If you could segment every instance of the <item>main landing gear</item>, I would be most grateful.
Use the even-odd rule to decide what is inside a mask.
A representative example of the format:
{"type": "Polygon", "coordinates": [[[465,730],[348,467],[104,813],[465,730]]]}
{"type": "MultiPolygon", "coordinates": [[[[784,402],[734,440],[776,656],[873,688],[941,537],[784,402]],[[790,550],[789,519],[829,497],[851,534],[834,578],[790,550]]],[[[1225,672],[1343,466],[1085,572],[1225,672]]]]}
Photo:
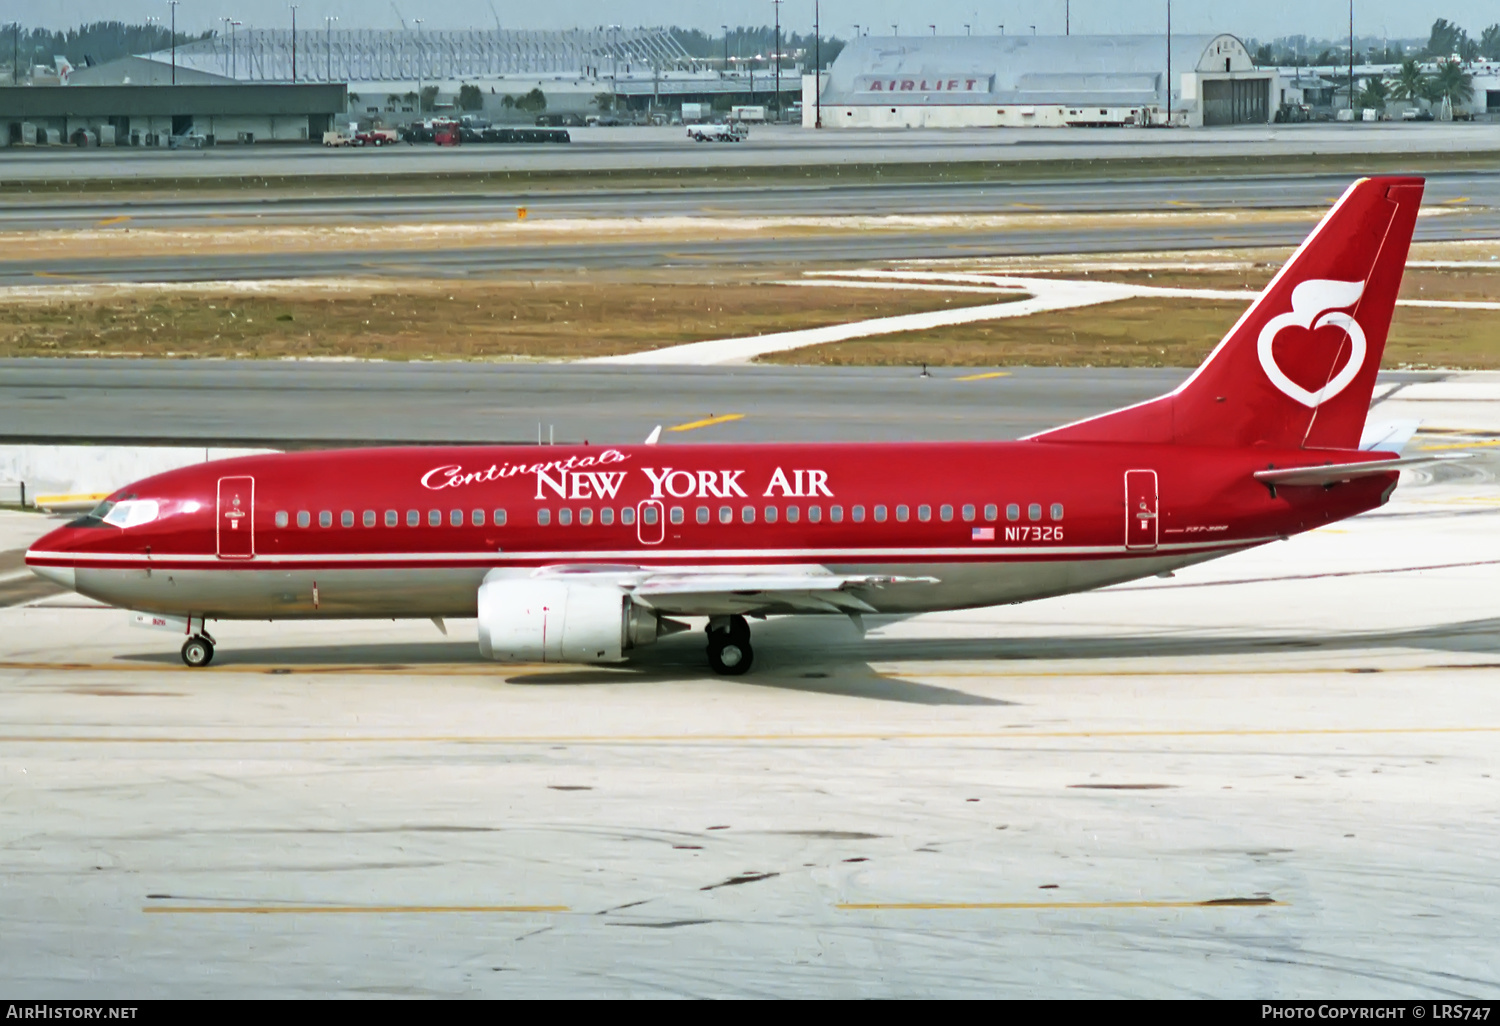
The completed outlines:
{"type": "Polygon", "coordinates": [[[706,628],[708,642],[707,651],[709,663],[714,672],[723,675],[742,675],[750,669],[753,659],[753,652],[750,642],[750,630],[747,622],[742,615],[711,617],[706,628]]]}
{"type": "Polygon", "coordinates": [[[214,650],[214,641],[206,632],[191,637],[182,645],[181,654],[182,660],[187,666],[197,668],[208,665],[213,660],[214,650]]]}

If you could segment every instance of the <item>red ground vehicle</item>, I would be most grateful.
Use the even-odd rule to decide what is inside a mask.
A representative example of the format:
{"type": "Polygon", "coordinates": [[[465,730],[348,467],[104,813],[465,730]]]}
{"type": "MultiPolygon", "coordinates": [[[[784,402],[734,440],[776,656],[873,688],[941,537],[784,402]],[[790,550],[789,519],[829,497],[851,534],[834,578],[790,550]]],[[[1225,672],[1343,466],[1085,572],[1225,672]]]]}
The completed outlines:
{"type": "Polygon", "coordinates": [[[364,146],[381,146],[394,144],[399,142],[399,135],[395,130],[391,129],[378,128],[361,131],[357,133],[354,140],[357,145],[364,146]]]}
{"type": "Polygon", "coordinates": [[[460,145],[460,126],[455,122],[449,122],[433,123],[433,141],[440,146],[455,146],[460,145]]]}

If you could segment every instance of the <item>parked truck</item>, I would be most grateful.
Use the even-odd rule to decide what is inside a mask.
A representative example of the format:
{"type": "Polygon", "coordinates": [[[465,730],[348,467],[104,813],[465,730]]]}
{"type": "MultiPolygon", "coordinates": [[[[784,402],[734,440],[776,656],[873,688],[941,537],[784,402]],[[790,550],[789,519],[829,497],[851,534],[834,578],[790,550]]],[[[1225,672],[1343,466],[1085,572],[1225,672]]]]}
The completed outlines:
{"type": "Polygon", "coordinates": [[[738,142],[748,137],[748,128],[742,123],[695,125],[687,127],[687,136],[697,142],[738,142]]]}
{"type": "Polygon", "coordinates": [[[355,144],[362,146],[382,146],[394,144],[400,142],[400,137],[396,129],[384,128],[374,128],[358,132],[355,136],[355,144]]]}

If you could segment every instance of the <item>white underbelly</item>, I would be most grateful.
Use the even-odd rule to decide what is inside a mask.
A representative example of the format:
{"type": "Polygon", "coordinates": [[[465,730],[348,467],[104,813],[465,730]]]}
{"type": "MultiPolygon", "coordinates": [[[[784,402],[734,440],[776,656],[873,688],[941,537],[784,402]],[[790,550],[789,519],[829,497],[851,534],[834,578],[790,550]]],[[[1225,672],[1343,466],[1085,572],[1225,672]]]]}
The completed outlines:
{"type": "MultiPolygon", "coordinates": [[[[477,612],[477,591],[489,567],[399,568],[366,568],[342,570],[259,569],[243,566],[163,571],[78,568],[75,579],[78,592],[109,604],[138,611],[226,619],[377,618],[473,617],[477,612]]],[[[1071,559],[857,564],[828,564],[833,573],[936,578],[936,583],[900,584],[858,592],[861,598],[879,612],[904,613],[1008,604],[1092,589],[1162,573],[1227,553],[1220,551],[1209,553],[1154,553],[1071,559]]],[[[718,610],[677,608],[665,604],[660,611],[678,615],[705,615],[718,610]]]]}

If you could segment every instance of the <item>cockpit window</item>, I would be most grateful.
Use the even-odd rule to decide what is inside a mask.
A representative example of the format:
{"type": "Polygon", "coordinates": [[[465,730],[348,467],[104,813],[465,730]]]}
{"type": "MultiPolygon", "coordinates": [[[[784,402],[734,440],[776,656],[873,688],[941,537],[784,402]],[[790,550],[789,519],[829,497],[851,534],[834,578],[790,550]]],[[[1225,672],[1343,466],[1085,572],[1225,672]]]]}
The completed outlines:
{"type": "Polygon", "coordinates": [[[116,503],[102,518],[103,522],[124,529],[140,526],[153,521],[158,517],[160,509],[158,502],[154,500],[123,500],[116,503]]]}
{"type": "Polygon", "coordinates": [[[118,503],[136,499],[135,494],[130,494],[117,499],[107,499],[101,502],[88,513],[70,522],[67,526],[71,528],[80,528],[103,527],[106,523],[106,519],[118,503]]]}

